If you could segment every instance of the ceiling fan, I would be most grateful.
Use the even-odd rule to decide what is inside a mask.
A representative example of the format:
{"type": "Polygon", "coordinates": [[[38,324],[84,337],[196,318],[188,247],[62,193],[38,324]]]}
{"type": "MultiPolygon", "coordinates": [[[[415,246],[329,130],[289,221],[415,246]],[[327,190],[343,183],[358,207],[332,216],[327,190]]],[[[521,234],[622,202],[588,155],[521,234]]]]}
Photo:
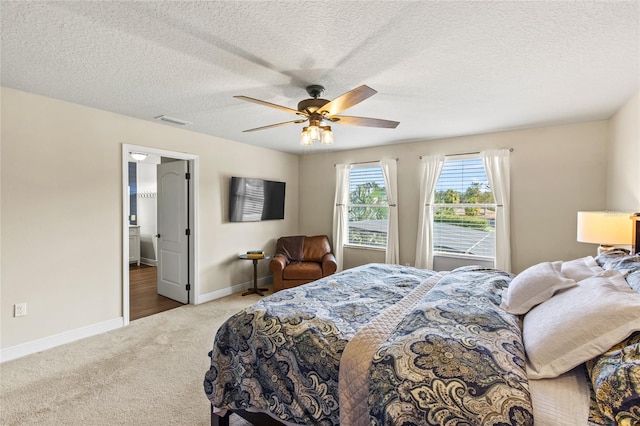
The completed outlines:
{"type": "Polygon", "coordinates": [[[365,84],[347,92],[331,101],[319,97],[324,91],[324,87],[320,85],[309,85],[305,88],[311,98],[305,99],[298,103],[297,110],[245,96],[233,96],[236,98],[266,106],[301,116],[300,119],[244,130],[245,133],[293,124],[303,123],[309,121],[309,126],[304,127],[301,136],[301,144],[310,145],[315,141],[321,140],[323,144],[331,144],[333,140],[333,134],[329,125],[324,125],[328,122],[360,126],[387,128],[396,128],[400,122],[373,118],[337,115],[341,112],[361,102],[378,92],[365,84]]]}

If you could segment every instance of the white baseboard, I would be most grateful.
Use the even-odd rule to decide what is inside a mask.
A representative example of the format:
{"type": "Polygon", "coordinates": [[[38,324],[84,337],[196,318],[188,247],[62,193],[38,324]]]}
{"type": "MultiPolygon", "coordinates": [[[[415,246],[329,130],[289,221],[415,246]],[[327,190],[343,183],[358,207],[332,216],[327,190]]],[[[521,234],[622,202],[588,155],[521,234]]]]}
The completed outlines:
{"type": "Polygon", "coordinates": [[[0,350],[0,363],[32,354],[68,343],[123,327],[124,323],[123,317],[119,317],[99,323],[83,327],[58,334],[0,350]]]}
{"type": "MultiPolygon", "coordinates": [[[[247,290],[248,288],[253,287],[253,281],[250,281],[222,289],[207,293],[198,295],[196,301],[195,299],[195,304],[199,304],[204,303],[224,297],[236,293],[247,290]]],[[[264,286],[272,283],[272,278],[269,274],[269,276],[258,278],[257,282],[258,286],[264,286]]]]}
{"type": "Polygon", "coordinates": [[[143,264],[150,266],[157,266],[157,260],[153,259],[146,258],[142,257],[140,260],[142,265],[143,264]]]}
{"type": "MultiPolygon", "coordinates": [[[[15,359],[79,340],[84,338],[89,337],[120,328],[124,326],[124,317],[119,317],[99,323],[83,327],[36,340],[0,350],[0,363],[15,359]]],[[[237,284],[233,286],[196,296],[195,304],[205,303],[217,299],[236,293],[244,291],[253,286],[253,281],[237,284]]],[[[258,285],[261,286],[272,284],[272,276],[258,278],[258,285]]]]}

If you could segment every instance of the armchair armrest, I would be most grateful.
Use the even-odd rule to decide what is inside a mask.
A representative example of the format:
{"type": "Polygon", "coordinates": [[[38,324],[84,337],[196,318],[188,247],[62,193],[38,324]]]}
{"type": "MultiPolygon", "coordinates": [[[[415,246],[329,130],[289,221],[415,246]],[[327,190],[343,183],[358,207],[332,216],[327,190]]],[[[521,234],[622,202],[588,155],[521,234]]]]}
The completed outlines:
{"type": "Polygon", "coordinates": [[[285,256],[277,254],[272,258],[270,262],[269,267],[271,271],[274,275],[279,274],[281,277],[283,271],[287,264],[287,260],[285,256]]]}
{"type": "Polygon", "coordinates": [[[322,273],[323,277],[330,275],[336,272],[337,267],[337,263],[335,257],[332,253],[328,253],[323,256],[322,261],[322,273]]]}
{"type": "Polygon", "coordinates": [[[273,275],[274,292],[284,289],[283,282],[283,271],[287,264],[287,258],[284,256],[276,253],[270,262],[269,267],[273,275]]]}

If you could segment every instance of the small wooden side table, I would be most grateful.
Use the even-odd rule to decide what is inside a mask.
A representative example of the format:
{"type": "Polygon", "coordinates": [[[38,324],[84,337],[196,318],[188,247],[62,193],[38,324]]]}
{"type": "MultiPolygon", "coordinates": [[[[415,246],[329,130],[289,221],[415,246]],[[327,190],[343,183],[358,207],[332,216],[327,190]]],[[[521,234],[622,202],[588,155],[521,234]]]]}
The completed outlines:
{"type": "Polygon", "coordinates": [[[253,287],[249,289],[241,295],[244,296],[250,294],[258,294],[263,297],[265,295],[261,292],[268,291],[268,288],[258,288],[257,283],[257,266],[259,260],[267,260],[271,259],[271,256],[265,255],[264,257],[256,258],[248,257],[248,254],[240,254],[238,259],[247,260],[253,260],[253,287]]]}

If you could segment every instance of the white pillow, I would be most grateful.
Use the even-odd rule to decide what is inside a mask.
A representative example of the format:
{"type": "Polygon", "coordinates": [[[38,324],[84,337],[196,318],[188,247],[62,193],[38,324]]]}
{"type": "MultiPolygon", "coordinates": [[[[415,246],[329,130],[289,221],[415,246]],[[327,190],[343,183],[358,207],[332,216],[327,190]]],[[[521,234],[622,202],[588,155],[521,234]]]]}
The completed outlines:
{"type": "Polygon", "coordinates": [[[514,278],[509,285],[503,292],[502,297],[501,308],[513,314],[525,314],[533,307],[549,299],[557,292],[564,289],[576,286],[576,282],[572,279],[566,277],[560,272],[562,261],[544,262],[533,266],[523,271],[514,278]]]}
{"type": "Polygon", "coordinates": [[[631,289],[618,270],[607,270],[598,275],[579,282],[577,286],[557,294],[550,299],[534,308],[523,319],[523,337],[527,358],[527,369],[528,377],[533,379],[552,378],[564,373],[592,358],[601,354],[634,332],[640,330],[640,293],[631,289]]]}
{"type": "Polygon", "coordinates": [[[585,257],[561,263],[561,273],[567,277],[575,280],[576,281],[580,281],[601,273],[604,269],[600,267],[592,256],[585,257]]]}

